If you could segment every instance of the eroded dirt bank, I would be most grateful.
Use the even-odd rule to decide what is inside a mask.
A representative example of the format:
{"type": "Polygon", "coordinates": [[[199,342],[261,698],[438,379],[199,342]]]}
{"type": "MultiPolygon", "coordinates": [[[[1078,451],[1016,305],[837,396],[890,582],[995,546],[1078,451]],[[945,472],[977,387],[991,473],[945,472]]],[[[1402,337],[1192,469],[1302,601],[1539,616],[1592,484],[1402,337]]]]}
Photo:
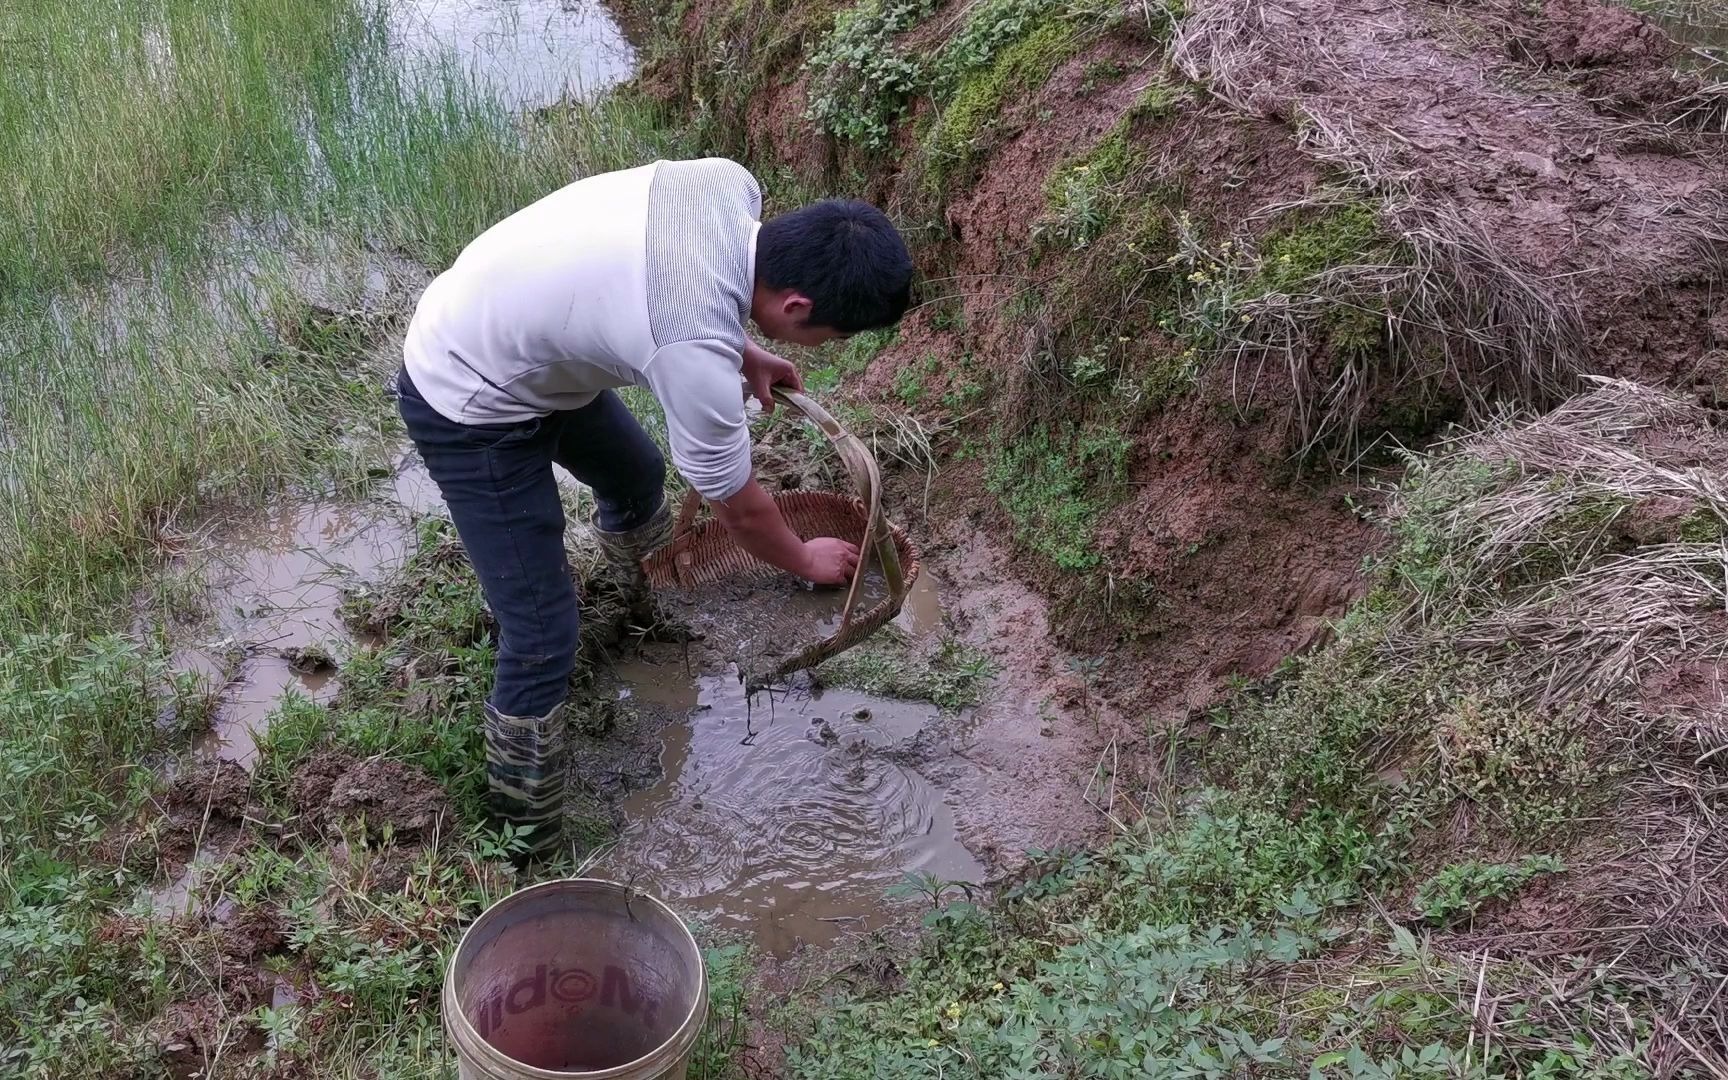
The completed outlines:
{"type": "MultiPolygon", "coordinates": [[[[773,21],[770,5],[691,4],[676,25],[638,18],[642,35],[663,42],[645,82],[674,102],[697,96],[717,140],[820,191],[838,185],[876,198],[913,223],[928,278],[925,304],[851,383],[877,413],[879,440],[922,468],[905,477],[905,507],[936,501],[932,537],[964,551],[977,529],[1015,538],[1015,571],[1045,591],[1065,642],[1107,659],[1091,681],[1135,712],[1168,722],[1203,710],[1232,676],[1260,677],[1315,642],[1361,590],[1359,567],[1381,536],[1359,513],[1388,455],[1357,451],[1420,441],[1471,406],[1498,399],[1551,405],[1590,373],[1623,374],[1714,396],[1722,378],[1724,315],[1719,285],[1728,233],[1721,140],[1669,108],[1697,87],[1669,66],[1679,49],[1648,21],[1610,5],[1566,2],[1531,8],[1362,2],[1267,8],[1223,2],[1192,5],[1176,20],[1157,9],[1105,10],[1034,64],[1018,54],[952,76],[944,47],[966,38],[966,12],[924,8],[860,42],[938,73],[904,93],[824,74],[824,57],[803,69],[834,25],[831,8],[773,21]],[[843,136],[816,140],[830,84],[845,86],[859,112],[892,97],[891,128],[878,149],[843,136]],[[1103,223],[1066,245],[1077,166],[1111,175],[1091,194],[1103,223]],[[1379,235],[1325,248],[1340,204],[1371,213],[1379,235]],[[1265,261],[1308,263],[1269,289],[1265,261]],[[1305,444],[1332,451],[1331,468],[1294,457],[1305,444]]],[[[1050,16],[1024,4],[1021,27],[1050,16]]]]}
{"type": "MultiPolygon", "coordinates": [[[[989,818],[1007,843],[1044,846],[1149,818],[1105,871],[1058,869],[1085,900],[1030,899],[1010,889],[991,925],[1001,938],[977,971],[936,938],[904,985],[865,986],[860,1016],[819,1028],[825,1048],[876,1038],[932,1068],[972,1066],[1009,1042],[988,970],[1037,971],[1041,994],[1068,993],[1136,933],[1284,910],[1295,881],[1248,900],[1251,875],[1296,875],[1302,903],[1334,887],[1376,926],[1343,929],[1329,960],[1395,983],[1372,957],[1423,937],[1445,958],[1412,962],[1475,1007],[1444,1035],[1385,1016],[1384,1045],[1517,1039],[1553,1024],[1654,1072],[1721,1067],[1717,976],[1669,984],[1658,973],[1722,955],[1721,925],[1697,901],[1721,880],[1691,859],[1721,816],[1721,686],[1695,693],[1721,642],[1676,609],[1632,605],[1682,562],[1707,580],[1722,510],[1711,495],[1728,464],[1705,454],[1675,468],[1672,506],[1634,475],[1664,456],[1638,442],[1646,430],[1716,429],[1728,374],[1722,88],[1644,17],[1609,4],[1347,0],[1268,7],[1220,0],[1184,5],[698,3],[636,26],[650,56],[643,87],[767,178],[772,203],[836,192],[873,198],[908,227],[925,272],[923,302],[897,334],[852,344],[828,372],[895,471],[896,510],[959,588],[956,624],[995,653],[1009,693],[921,742],[954,756],[932,768],[954,792],[956,818],[989,818]],[[1012,944],[1043,919],[1118,920],[1123,939],[1059,933],[1055,961],[1033,965],[1012,944]],[[1665,897],[1660,918],[1566,905],[1568,892],[1665,897]],[[1626,964],[1640,990],[1571,971],[1626,964]],[[1644,643],[1612,660],[1599,623],[1644,643]],[[1500,1008],[1521,1001],[1535,1027],[1513,1035],[1500,1008]]],[[[1302,1017],[1321,1007],[1287,981],[1253,1025],[1263,1035],[1314,1037],[1302,1017]]],[[[797,1076],[849,1076],[844,1066],[796,1058],[797,1076]]],[[[1162,1022],[1122,1007],[1120,1023],[1153,1032],[1162,1022]]]]}

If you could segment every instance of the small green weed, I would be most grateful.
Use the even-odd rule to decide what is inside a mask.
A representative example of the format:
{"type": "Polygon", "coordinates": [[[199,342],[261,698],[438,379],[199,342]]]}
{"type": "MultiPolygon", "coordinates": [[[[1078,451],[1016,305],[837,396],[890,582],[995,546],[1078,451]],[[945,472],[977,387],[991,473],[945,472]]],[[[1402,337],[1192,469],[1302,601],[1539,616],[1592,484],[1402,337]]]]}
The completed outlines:
{"type": "Polygon", "coordinates": [[[1551,855],[1532,855],[1515,864],[1489,863],[1472,860],[1447,866],[1419,885],[1414,896],[1416,909],[1427,921],[1443,925],[1474,915],[1487,903],[1510,897],[1539,876],[1563,872],[1565,868],[1563,861],[1551,855]]]}
{"type": "MultiPolygon", "coordinates": [[[[914,406],[923,400],[927,392],[924,380],[924,367],[919,365],[908,365],[903,367],[896,373],[893,383],[893,394],[905,406],[914,406]]],[[[933,361],[934,357],[930,356],[928,361],[933,361]]]]}
{"type": "Polygon", "coordinates": [[[905,116],[925,77],[919,62],[896,46],[895,37],[913,27],[932,11],[930,0],[906,0],[900,3],[867,0],[836,15],[831,30],[805,62],[812,78],[807,116],[830,135],[870,150],[885,150],[897,123],[905,116]]]}
{"type": "Polygon", "coordinates": [[[1081,353],[1071,358],[1067,365],[1066,374],[1073,385],[1079,389],[1093,389],[1103,386],[1110,380],[1111,368],[1108,358],[1108,346],[1101,343],[1088,352],[1081,353]]]}
{"type": "Polygon", "coordinates": [[[1088,63],[1082,73],[1082,81],[1080,87],[1080,94],[1090,96],[1105,84],[1120,80],[1128,70],[1119,62],[1112,59],[1100,59],[1088,63]]]}
{"type": "Polygon", "coordinates": [[[877,356],[898,341],[899,329],[896,327],[863,332],[855,335],[840,346],[817,355],[818,361],[805,366],[803,373],[806,388],[816,393],[830,393],[841,386],[846,379],[864,373],[877,356]]]}
{"type": "Polygon", "coordinates": [[[1130,199],[1130,179],[1142,170],[1141,151],[1134,137],[1137,126],[1172,113],[1187,93],[1162,80],[1154,80],[1120,121],[1088,152],[1070,159],[1054,170],[1045,185],[1046,213],[1033,225],[1033,240],[1077,251],[1089,247],[1116,219],[1118,213],[1130,199]]]}
{"type": "Polygon", "coordinates": [[[820,683],[903,700],[927,701],[951,712],[978,704],[995,667],[987,655],[951,637],[942,639],[934,650],[919,650],[897,630],[886,629],[864,644],[824,663],[814,673],[820,683]]]}
{"type": "Polygon", "coordinates": [[[689,1065],[691,1080],[727,1080],[745,1075],[739,1058],[747,1047],[749,1033],[746,1006],[746,988],[751,972],[750,954],[746,946],[736,943],[706,947],[702,956],[708,980],[708,1020],[694,1048],[689,1065]]]}
{"type": "Polygon", "coordinates": [[[1436,733],[1441,750],[1437,787],[1443,798],[1465,800],[1487,808],[1511,829],[1526,836],[1540,836],[1583,816],[1591,801],[1603,798],[1608,770],[1594,763],[1578,723],[1568,716],[1519,708],[1511,703],[1511,694],[1482,693],[1463,696],[1437,722],[1436,733]]]}

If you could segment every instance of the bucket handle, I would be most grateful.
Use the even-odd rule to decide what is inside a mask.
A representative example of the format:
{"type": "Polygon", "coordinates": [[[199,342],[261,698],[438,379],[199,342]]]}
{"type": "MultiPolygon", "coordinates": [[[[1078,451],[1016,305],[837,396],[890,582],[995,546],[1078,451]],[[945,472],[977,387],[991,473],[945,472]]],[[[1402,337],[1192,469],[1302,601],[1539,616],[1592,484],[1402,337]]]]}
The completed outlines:
{"type": "MultiPolygon", "coordinates": [[[[775,400],[801,414],[825,434],[843,463],[867,511],[866,530],[859,543],[860,558],[848,590],[838,634],[850,626],[872,553],[880,564],[896,611],[904,600],[907,588],[898,552],[881,510],[881,479],[877,463],[865,444],[824,408],[803,392],[776,386],[771,390],[775,400]]],[[[694,489],[686,493],[674,531],[674,540],[690,532],[703,499],[694,489]]]]}

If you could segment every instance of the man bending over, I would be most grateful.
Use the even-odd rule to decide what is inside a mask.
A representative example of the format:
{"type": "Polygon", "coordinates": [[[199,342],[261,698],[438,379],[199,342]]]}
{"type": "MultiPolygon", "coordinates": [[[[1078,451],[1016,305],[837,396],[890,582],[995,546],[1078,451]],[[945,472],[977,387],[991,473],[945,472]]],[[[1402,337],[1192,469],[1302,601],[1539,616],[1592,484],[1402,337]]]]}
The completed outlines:
{"type": "Polygon", "coordinates": [[[549,851],[559,840],[564,778],[564,705],[578,647],[579,610],[563,547],[565,515],[551,465],[560,464],[595,493],[599,542],[610,563],[628,573],[671,535],[662,454],[613,390],[646,386],[663,406],[673,463],[741,547],[774,567],[821,585],[848,581],[860,554],[841,539],[799,540],[753,477],[743,384],[769,409],[772,385],[802,386],[794,365],[752,344],[744,326],[749,318],[768,339],[812,346],[897,322],[907,308],[912,267],[904,241],[881,212],[857,201],[822,201],[760,224],[761,192],[751,173],[729,160],[709,159],[656,164],[590,177],[553,193],[486,230],[426,289],[408,329],[398,387],[401,416],[450,512],[499,627],[497,669],[486,709],[485,737],[492,808],[500,818],[527,827],[530,851],[549,851]]]}

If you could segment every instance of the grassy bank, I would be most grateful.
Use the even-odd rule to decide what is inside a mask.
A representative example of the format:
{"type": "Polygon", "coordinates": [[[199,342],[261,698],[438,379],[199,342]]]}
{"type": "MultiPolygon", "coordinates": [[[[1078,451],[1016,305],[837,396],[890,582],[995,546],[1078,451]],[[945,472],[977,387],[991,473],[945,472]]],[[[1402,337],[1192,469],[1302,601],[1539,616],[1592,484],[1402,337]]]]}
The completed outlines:
{"type": "Polygon", "coordinates": [[[1115,836],[1098,851],[1035,854],[1028,871],[981,907],[934,882],[924,947],[913,957],[867,955],[761,1016],[787,1044],[784,1073],[800,1077],[1711,1075],[1724,1069],[1720,1012],[1728,954],[1705,897],[1721,891],[1721,717],[1713,641],[1723,507],[1711,484],[1725,457],[1705,412],[1660,390],[1613,382],[1569,398],[1590,359],[1575,314],[1543,303],[1498,245],[1424,202],[1418,181],[1341,155],[1318,119],[1254,95],[1252,33],[1207,24],[1244,50],[1196,82],[1183,7],[1000,0],[977,4],[839,3],[792,9],[769,1],[644,13],[654,85],[715,143],[749,155],[758,170],[871,195],[915,235],[927,292],[900,334],[858,343],[827,373],[882,453],[912,473],[904,491],[1013,538],[1021,570],[1043,586],[1072,641],[1107,654],[1117,699],[1158,707],[1159,722],[1120,735],[1121,772],[1097,776],[1115,836]],[[1205,695],[1195,689],[1295,640],[1318,647],[1205,695]],[[1260,612],[1343,612],[1317,633],[1263,632],[1260,612]],[[1305,598],[1326,561],[1351,588],[1305,598]]]}
{"type": "Polygon", "coordinates": [[[1117,776],[1119,839],[1101,851],[1044,855],[987,910],[956,902],[932,910],[924,950],[884,985],[832,997],[789,1056],[789,1073],[799,1077],[1242,1075],[1627,1077],[1710,1068],[1721,1033],[1718,997],[1728,956],[1708,906],[1724,885],[1717,813],[1721,776],[1698,762],[1719,730],[1710,704],[1672,676],[1712,661],[1703,630],[1720,606],[1719,545],[1728,512],[1703,473],[1683,464],[1713,435],[1701,409],[1660,391],[1612,383],[1537,420],[1507,421],[1412,463],[1387,519],[1397,542],[1374,570],[1375,589],[1342,621],[1337,640],[1211,712],[1205,726],[1163,736],[1153,776],[1117,776]]]}
{"type": "MultiPolygon", "coordinates": [[[[288,488],[359,491],[400,439],[383,382],[395,364],[393,334],[423,280],[485,225],[580,174],[650,161],[672,145],[653,108],[627,97],[533,113],[479,90],[453,65],[410,79],[391,55],[384,5],[367,0],[324,0],[288,5],[237,0],[139,0],[125,3],[9,4],[0,17],[0,369],[0,687],[0,1074],[23,1075],[277,1074],[316,1059],[318,1075],[432,1075],[445,1063],[431,992],[448,934],[507,883],[506,838],[482,832],[474,805],[474,698],[448,703],[444,725],[408,724],[398,701],[353,701],[336,713],[289,703],[253,781],[208,768],[166,780],[163,768],[206,725],[211,703],[194,683],[171,676],[156,619],[176,598],[149,594],[152,571],[198,537],[215,513],[242,513],[288,488]],[[437,803],[445,844],[428,844],[423,822],[383,837],[354,824],[365,812],[316,825],[288,785],[306,754],[379,755],[437,803]],[[208,856],[195,917],[154,914],[139,891],[208,856]],[[293,967],[330,1000],[272,994],[293,967]],[[209,918],[211,909],[243,911],[239,925],[209,918]]],[[[468,673],[450,691],[485,686],[486,651],[436,637],[423,647],[468,673]]],[[[362,658],[381,679],[392,658],[362,658]]]]}

